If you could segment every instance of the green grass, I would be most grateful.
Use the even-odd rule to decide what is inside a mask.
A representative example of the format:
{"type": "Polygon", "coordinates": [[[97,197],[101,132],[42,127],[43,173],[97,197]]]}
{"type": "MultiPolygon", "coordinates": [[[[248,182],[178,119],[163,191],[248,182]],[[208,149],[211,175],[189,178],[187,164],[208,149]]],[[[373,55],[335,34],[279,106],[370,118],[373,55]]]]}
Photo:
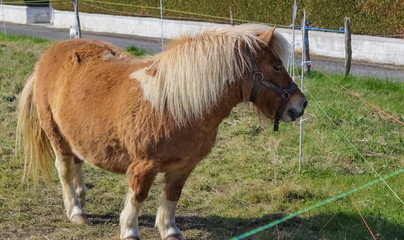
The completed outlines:
{"type": "Polygon", "coordinates": [[[147,54],[145,49],[139,48],[135,46],[131,46],[127,48],[126,47],[126,51],[127,51],[133,55],[139,57],[143,56],[147,54]]]}
{"type": "MultiPolygon", "coordinates": [[[[178,225],[187,239],[226,239],[269,223],[282,217],[345,192],[340,180],[351,190],[377,178],[368,165],[341,137],[341,132],[345,135],[372,166],[383,176],[404,167],[404,130],[403,126],[377,113],[374,109],[363,103],[317,72],[313,72],[307,80],[306,85],[311,94],[338,127],[334,126],[310,96],[306,116],[309,120],[304,124],[303,147],[304,162],[302,172],[298,172],[299,123],[281,123],[279,132],[273,132],[271,122],[258,118],[250,105],[239,105],[220,126],[217,142],[211,154],[198,165],[188,180],[179,203],[177,217],[178,225]]],[[[80,226],[70,223],[64,213],[60,186],[55,175],[52,183],[35,188],[31,185],[21,185],[23,162],[15,157],[15,151],[16,101],[10,101],[13,95],[17,97],[40,55],[52,43],[44,40],[0,35],[0,235],[2,239],[119,239],[119,216],[127,188],[126,176],[117,175],[85,165],[85,179],[89,188],[86,209],[92,224],[88,226],[80,226]]],[[[255,235],[250,239],[372,239],[350,199],[346,197],[312,210],[255,235]]],[[[404,235],[403,205],[398,201],[383,183],[377,183],[352,195],[377,239],[402,239],[404,235]]],[[[339,83],[356,92],[374,104],[404,121],[404,83],[375,79],[351,77],[347,79],[337,75],[331,75],[339,83]]],[[[158,233],[153,227],[160,196],[160,175],[141,211],[140,228],[143,239],[158,239],[158,233]]],[[[403,200],[404,173],[386,180],[403,200]]]]}

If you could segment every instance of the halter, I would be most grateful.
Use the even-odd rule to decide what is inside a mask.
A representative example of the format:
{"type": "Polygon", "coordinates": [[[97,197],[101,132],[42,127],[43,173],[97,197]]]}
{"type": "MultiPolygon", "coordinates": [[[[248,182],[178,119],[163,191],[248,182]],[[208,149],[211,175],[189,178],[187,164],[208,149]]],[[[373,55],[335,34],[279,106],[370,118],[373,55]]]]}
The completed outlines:
{"type": "Polygon", "coordinates": [[[250,102],[255,102],[258,92],[261,83],[262,84],[279,95],[283,99],[276,113],[274,121],[274,131],[279,131],[279,124],[283,113],[289,100],[289,98],[298,88],[297,84],[294,82],[287,88],[281,88],[272,83],[266,78],[264,76],[260,71],[257,64],[255,59],[251,50],[249,50],[248,53],[251,62],[253,78],[254,82],[251,92],[250,98],[250,102]]]}

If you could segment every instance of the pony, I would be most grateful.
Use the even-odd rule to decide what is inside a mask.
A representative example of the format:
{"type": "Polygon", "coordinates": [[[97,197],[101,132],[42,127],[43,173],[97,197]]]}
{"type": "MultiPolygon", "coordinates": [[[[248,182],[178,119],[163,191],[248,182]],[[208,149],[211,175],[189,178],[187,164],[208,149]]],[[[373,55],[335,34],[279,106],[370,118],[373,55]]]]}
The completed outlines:
{"type": "Polygon", "coordinates": [[[156,217],[156,225],[163,240],[178,240],[184,238],[175,223],[176,206],[187,178],[195,167],[211,150],[215,141],[219,125],[237,104],[250,101],[264,115],[279,125],[279,121],[290,122],[303,115],[308,101],[290,77],[283,66],[288,56],[289,43],[269,26],[251,24],[224,28],[206,30],[202,33],[184,36],[171,42],[167,50],[156,55],[139,59],[112,45],[101,41],[85,39],[61,41],[50,47],[43,55],[22,91],[19,101],[17,130],[24,140],[25,170],[31,170],[33,179],[37,181],[39,168],[47,177],[54,161],[62,187],[64,204],[67,217],[74,223],[85,224],[89,222],[84,211],[86,188],[83,178],[82,165],[84,161],[113,173],[126,174],[129,180],[128,192],[120,218],[120,239],[140,239],[138,224],[139,211],[157,174],[164,173],[164,189],[156,217]]]}

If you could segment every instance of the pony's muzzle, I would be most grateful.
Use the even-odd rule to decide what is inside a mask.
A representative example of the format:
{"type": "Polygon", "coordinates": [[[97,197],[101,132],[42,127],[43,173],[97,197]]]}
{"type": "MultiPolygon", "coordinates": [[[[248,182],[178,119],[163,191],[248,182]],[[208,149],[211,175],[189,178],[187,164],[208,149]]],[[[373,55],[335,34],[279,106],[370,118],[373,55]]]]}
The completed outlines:
{"type": "Polygon", "coordinates": [[[302,116],[304,113],[305,108],[308,106],[308,102],[306,98],[304,98],[302,102],[296,106],[293,106],[286,111],[285,112],[283,115],[283,119],[281,119],[285,122],[294,121],[298,118],[302,116]]]}

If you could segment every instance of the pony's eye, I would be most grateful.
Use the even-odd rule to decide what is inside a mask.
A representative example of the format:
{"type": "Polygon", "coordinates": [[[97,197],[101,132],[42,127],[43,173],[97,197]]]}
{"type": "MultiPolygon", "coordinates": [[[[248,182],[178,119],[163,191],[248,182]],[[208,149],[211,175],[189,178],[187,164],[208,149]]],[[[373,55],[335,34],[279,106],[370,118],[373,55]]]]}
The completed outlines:
{"type": "Polygon", "coordinates": [[[282,66],[280,65],[276,65],[272,67],[276,70],[274,71],[278,71],[278,72],[282,70],[282,66]]]}

